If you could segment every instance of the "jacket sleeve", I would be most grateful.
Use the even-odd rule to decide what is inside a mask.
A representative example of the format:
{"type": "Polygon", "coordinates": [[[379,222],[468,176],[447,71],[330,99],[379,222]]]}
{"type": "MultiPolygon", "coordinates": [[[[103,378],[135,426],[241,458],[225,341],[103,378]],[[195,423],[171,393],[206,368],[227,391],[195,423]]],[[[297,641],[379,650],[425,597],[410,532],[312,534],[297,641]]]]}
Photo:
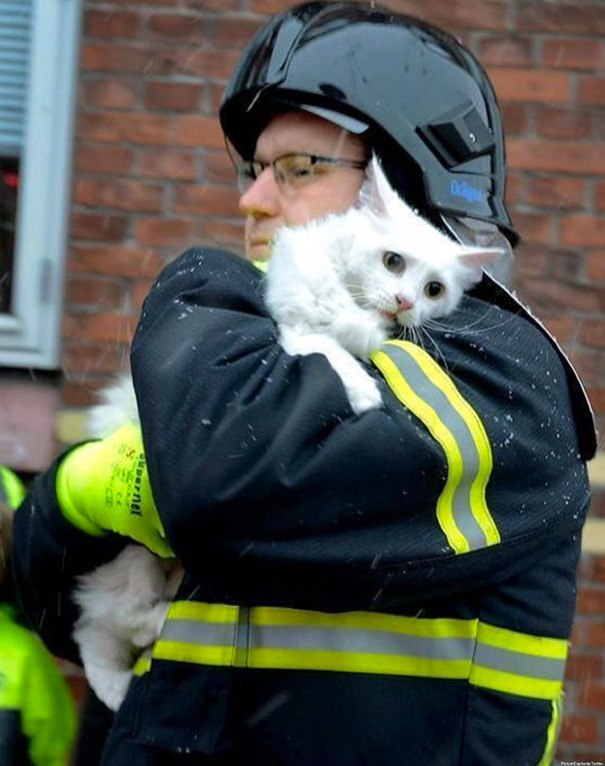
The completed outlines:
{"type": "Polygon", "coordinates": [[[496,531],[486,545],[465,552],[453,550],[437,511],[454,467],[426,420],[397,398],[383,379],[384,408],[354,416],[340,381],[323,356],[290,357],[280,348],[276,327],[262,303],[262,276],[248,263],[222,252],[190,250],[165,269],[147,297],[132,348],[132,365],[153,492],[168,539],[187,570],[222,598],[322,609],[377,608],[455,592],[504,577],[530,563],[565,534],[579,531],[588,501],[585,466],[580,460],[568,393],[559,359],[526,321],[470,299],[449,328],[439,334],[434,356],[483,424],[491,447],[487,503],[496,531]],[[543,355],[536,375],[537,349],[543,355]]]}
{"type": "Polygon", "coordinates": [[[71,596],[78,576],[113,558],[125,544],[125,540],[113,535],[102,537],[92,537],[82,532],[66,521],[60,510],[55,493],[55,478],[59,457],[48,470],[35,478],[27,495],[14,515],[12,557],[14,578],[21,610],[31,628],[38,633],[53,654],[79,663],[79,654],[71,636],[73,625],[79,614],[71,596]]]}
{"type": "Polygon", "coordinates": [[[76,710],[68,687],[53,659],[43,647],[36,636],[32,635],[32,643],[29,661],[24,681],[22,719],[23,732],[28,741],[28,751],[33,766],[64,766],[75,737],[76,729],[76,710]]]}

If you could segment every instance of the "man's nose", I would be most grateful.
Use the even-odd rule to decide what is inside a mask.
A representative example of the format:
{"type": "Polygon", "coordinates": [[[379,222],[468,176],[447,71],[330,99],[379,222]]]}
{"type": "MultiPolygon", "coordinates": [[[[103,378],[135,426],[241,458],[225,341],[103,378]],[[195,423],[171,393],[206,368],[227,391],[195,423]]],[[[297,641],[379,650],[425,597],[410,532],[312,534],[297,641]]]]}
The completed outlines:
{"type": "Polygon", "coordinates": [[[244,215],[264,215],[269,216],[276,215],[279,211],[279,193],[272,168],[268,166],[261,171],[261,172],[251,185],[239,198],[239,208],[244,215]]]}

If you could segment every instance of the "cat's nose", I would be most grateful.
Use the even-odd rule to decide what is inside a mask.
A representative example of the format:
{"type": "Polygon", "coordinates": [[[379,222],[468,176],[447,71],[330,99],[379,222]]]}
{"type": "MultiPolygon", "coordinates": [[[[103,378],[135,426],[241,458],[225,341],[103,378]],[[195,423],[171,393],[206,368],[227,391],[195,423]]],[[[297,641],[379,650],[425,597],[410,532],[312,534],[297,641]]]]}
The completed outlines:
{"type": "Polygon", "coordinates": [[[413,307],[413,303],[411,302],[401,294],[397,294],[395,297],[399,311],[405,310],[409,309],[413,307]]]}

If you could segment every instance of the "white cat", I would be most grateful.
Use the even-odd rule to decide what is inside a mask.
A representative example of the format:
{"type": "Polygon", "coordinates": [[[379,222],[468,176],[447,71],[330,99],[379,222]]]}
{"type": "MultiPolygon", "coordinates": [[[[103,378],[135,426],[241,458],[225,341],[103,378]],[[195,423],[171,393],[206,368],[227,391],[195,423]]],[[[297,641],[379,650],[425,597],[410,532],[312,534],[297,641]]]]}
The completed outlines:
{"type": "MultiPolygon", "coordinates": [[[[464,291],[480,279],[481,265],[502,256],[501,249],[460,246],[412,211],[392,190],[375,158],[357,207],[301,227],[281,229],[276,240],[266,280],[266,305],[279,326],[281,343],[289,354],[323,353],[340,376],[356,414],[381,405],[378,386],[357,359],[366,359],[370,352],[401,327],[416,327],[454,311],[464,291]]],[[[98,697],[114,710],[120,706],[132,677],[131,667],[135,657],[159,636],[170,598],[175,594],[181,571],[173,562],[164,562],[140,546],[130,545],[111,562],[80,578],[74,597],[82,610],[74,632],[88,680],[98,697]]],[[[103,394],[104,402],[90,412],[90,435],[98,437],[106,436],[128,420],[138,422],[136,401],[130,377],[125,377],[103,394]]]]}
{"type": "Polygon", "coordinates": [[[343,382],[353,409],[357,414],[381,405],[381,399],[376,383],[359,362],[401,327],[419,327],[428,321],[446,316],[455,309],[465,291],[480,280],[482,265],[496,260],[504,254],[501,249],[464,246],[454,241],[418,215],[392,190],[375,156],[358,204],[347,211],[297,227],[281,229],[277,235],[268,269],[266,298],[267,306],[280,327],[280,343],[291,355],[324,354],[343,382]]]}
{"type": "MultiPolygon", "coordinates": [[[[82,610],[74,628],[73,636],[79,648],[87,680],[99,699],[114,711],[122,702],[132,678],[132,667],[138,655],[153,644],[161,630],[169,603],[176,593],[182,573],[176,559],[163,560],[141,546],[130,544],[112,561],[81,577],[72,597],[82,610]]],[[[131,377],[125,374],[113,386],[102,392],[102,403],[90,410],[87,429],[91,437],[107,436],[128,421],[138,423],[138,411],[131,377]]]]}

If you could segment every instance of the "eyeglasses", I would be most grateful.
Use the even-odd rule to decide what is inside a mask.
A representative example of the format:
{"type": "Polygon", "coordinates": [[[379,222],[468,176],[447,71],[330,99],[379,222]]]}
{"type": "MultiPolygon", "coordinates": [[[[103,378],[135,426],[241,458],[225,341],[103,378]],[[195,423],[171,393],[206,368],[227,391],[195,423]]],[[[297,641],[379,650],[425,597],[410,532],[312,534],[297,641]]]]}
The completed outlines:
{"type": "Polygon", "coordinates": [[[365,169],[368,164],[366,160],[352,160],[321,156],[303,153],[291,153],[279,157],[271,162],[264,162],[256,160],[235,162],[238,189],[241,195],[246,192],[266,168],[271,167],[277,184],[281,191],[286,192],[300,189],[318,176],[324,174],[332,167],[345,167],[359,169],[365,169]]]}

